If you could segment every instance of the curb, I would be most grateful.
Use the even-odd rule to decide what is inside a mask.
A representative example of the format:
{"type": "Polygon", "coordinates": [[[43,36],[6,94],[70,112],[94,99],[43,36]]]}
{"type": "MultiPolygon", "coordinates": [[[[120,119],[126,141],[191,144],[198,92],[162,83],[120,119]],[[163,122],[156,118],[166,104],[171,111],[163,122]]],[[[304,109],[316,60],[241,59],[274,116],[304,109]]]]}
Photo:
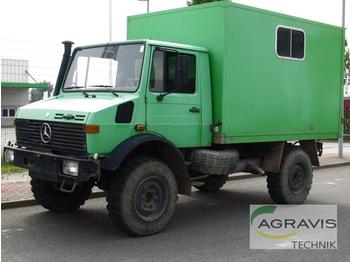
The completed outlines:
{"type": "MultiPolygon", "coordinates": [[[[34,199],[27,199],[29,200],[10,201],[1,203],[1,209],[10,209],[14,208],[27,207],[31,206],[38,205],[38,202],[34,199]]],[[[233,181],[237,180],[255,178],[262,177],[265,175],[253,174],[244,174],[246,175],[241,175],[229,177],[227,181],[233,181]]],[[[340,163],[330,164],[326,165],[312,168],[315,170],[318,170],[337,167],[350,166],[350,162],[344,162],[340,163]]],[[[99,192],[94,192],[90,195],[89,199],[92,199],[106,196],[106,192],[102,191],[97,191],[99,192]]]]}
{"type": "MultiPolygon", "coordinates": [[[[8,209],[33,206],[40,204],[34,199],[29,199],[27,200],[12,201],[2,202],[1,205],[1,209],[8,209]]],[[[94,192],[90,195],[89,199],[92,199],[106,196],[106,193],[102,191],[98,191],[100,192],[94,192]]]]}
{"type": "Polygon", "coordinates": [[[27,207],[35,205],[38,205],[37,201],[34,199],[28,199],[28,200],[10,201],[6,202],[2,202],[1,205],[1,209],[7,209],[23,207],[27,207]]]}
{"type": "Polygon", "coordinates": [[[314,167],[313,169],[315,170],[324,169],[338,167],[349,166],[350,164],[350,162],[340,162],[342,163],[337,163],[325,165],[324,166],[314,167]]]}
{"type": "MultiPolygon", "coordinates": [[[[313,170],[319,170],[331,168],[347,166],[350,166],[350,162],[342,162],[340,163],[330,164],[322,166],[314,167],[313,166],[313,170]]],[[[244,174],[246,175],[241,175],[229,177],[228,180],[229,181],[239,180],[244,179],[255,178],[259,177],[263,177],[266,175],[254,174],[244,174]]]]}

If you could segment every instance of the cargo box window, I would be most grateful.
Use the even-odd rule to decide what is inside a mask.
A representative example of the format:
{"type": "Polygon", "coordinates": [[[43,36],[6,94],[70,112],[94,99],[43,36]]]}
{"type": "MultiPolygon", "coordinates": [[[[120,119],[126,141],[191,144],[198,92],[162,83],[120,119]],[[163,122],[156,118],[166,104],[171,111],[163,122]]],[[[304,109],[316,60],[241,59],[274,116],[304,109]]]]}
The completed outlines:
{"type": "Polygon", "coordinates": [[[195,92],[196,60],[194,55],[175,52],[172,51],[156,50],[153,55],[152,65],[150,79],[150,91],[155,92],[193,93],[195,92]]]}
{"type": "Polygon", "coordinates": [[[278,56],[280,57],[303,60],[305,56],[305,34],[303,31],[295,29],[282,27],[278,27],[277,30],[276,51],[278,56]]]}

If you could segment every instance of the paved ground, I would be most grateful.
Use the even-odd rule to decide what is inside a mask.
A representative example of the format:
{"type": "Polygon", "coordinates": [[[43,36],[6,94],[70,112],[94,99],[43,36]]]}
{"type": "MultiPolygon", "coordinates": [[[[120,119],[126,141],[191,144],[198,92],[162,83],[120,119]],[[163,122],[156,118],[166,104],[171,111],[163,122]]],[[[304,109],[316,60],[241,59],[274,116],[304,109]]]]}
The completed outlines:
{"type": "MultiPolygon", "coordinates": [[[[337,155],[338,153],[338,143],[336,142],[324,142],[323,145],[324,152],[328,155],[330,154],[337,155]]],[[[349,156],[350,158],[350,142],[344,142],[343,151],[344,149],[344,154],[349,156]]]]}
{"type": "Polygon", "coordinates": [[[271,203],[266,190],[265,179],[260,177],[230,182],[226,184],[221,192],[212,194],[205,194],[195,191],[192,198],[186,197],[180,197],[175,216],[168,227],[162,232],[154,236],[139,238],[132,238],[121,232],[112,225],[108,217],[105,207],[105,200],[102,198],[91,200],[79,211],[68,214],[57,214],[51,213],[38,206],[23,208],[2,210],[2,261],[9,261],[13,262],[22,261],[30,262],[53,261],[100,261],[234,261],[283,261],[333,261],[349,261],[350,253],[350,226],[349,222],[350,212],[350,204],[348,194],[350,186],[350,166],[325,169],[315,171],[313,188],[306,204],[338,204],[338,222],[339,226],[338,237],[338,250],[328,251],[293,251],[249,250],[248,220],[249,204],[271,203]]]}
{"type": "MultiPolygon", "coordinates": [[[[29,178],[28,173],[24,173],[20,174],[2,175],[1,188],[1,201],[2,203],[6,202],[26,200],[33,199],[32,193],[30,189],[29,178]]],[[[339,160],[337,153],[338,147],[337,143],[330,142],[326,142],[324,145],[324,155],[320,158],[321,166],[325,166],[339,163],[350,162],[350,143],[344,143],[344,158],[339,160]]],[[[96,192],[97,188],[94,189],[96,192]]]]}

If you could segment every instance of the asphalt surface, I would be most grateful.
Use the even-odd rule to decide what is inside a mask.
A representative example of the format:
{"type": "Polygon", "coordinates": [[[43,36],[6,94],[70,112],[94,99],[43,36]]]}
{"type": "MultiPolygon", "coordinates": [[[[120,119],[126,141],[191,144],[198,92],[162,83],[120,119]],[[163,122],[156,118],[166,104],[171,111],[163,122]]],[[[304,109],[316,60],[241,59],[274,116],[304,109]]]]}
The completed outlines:
{"type": "Polygon", "coordinates": [[[267,194],[265,178],[252,178],[244,180],[232,181],[226,184],[221,192],[212,194],[206,194],[194,191],[192,197],[180,197],[175,215],[169,226],[159,234],[141,238],[132,238],[115,228],[109,220],[105,207],[106,203],[104,198],[89,200],[81,210],[70,214],[52,214],[39,206],[2,210],[2,250],[1,255],[2,261],[46,261],[96,261],[100,262],[109,261],[260,261],[350,261],[350,200],[349,194],[350,184],[350,166],[341,167],[318,170],[314,171],[314,185],[306,204],[338,204],[338,250],[249,250],[249,204],[259,204],[272,203],[267,194]]]}

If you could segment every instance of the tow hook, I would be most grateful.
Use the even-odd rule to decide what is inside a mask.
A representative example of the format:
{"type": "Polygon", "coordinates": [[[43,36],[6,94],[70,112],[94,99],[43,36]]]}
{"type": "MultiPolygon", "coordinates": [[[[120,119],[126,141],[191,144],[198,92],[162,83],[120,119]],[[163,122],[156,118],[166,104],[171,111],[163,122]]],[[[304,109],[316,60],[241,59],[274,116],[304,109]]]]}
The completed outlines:
{"type": "Polygon", "coordinates": [[[60,191],[67,193],[72,193],[74,191],[77,184],[77,181],[75,181],[71,180],[73,179],[64,178],[62,182],[60,187],[60,191]],[[66,182],[68,181],[66,180],[70,180],[74,182],[72,183],[66,182]]]}

